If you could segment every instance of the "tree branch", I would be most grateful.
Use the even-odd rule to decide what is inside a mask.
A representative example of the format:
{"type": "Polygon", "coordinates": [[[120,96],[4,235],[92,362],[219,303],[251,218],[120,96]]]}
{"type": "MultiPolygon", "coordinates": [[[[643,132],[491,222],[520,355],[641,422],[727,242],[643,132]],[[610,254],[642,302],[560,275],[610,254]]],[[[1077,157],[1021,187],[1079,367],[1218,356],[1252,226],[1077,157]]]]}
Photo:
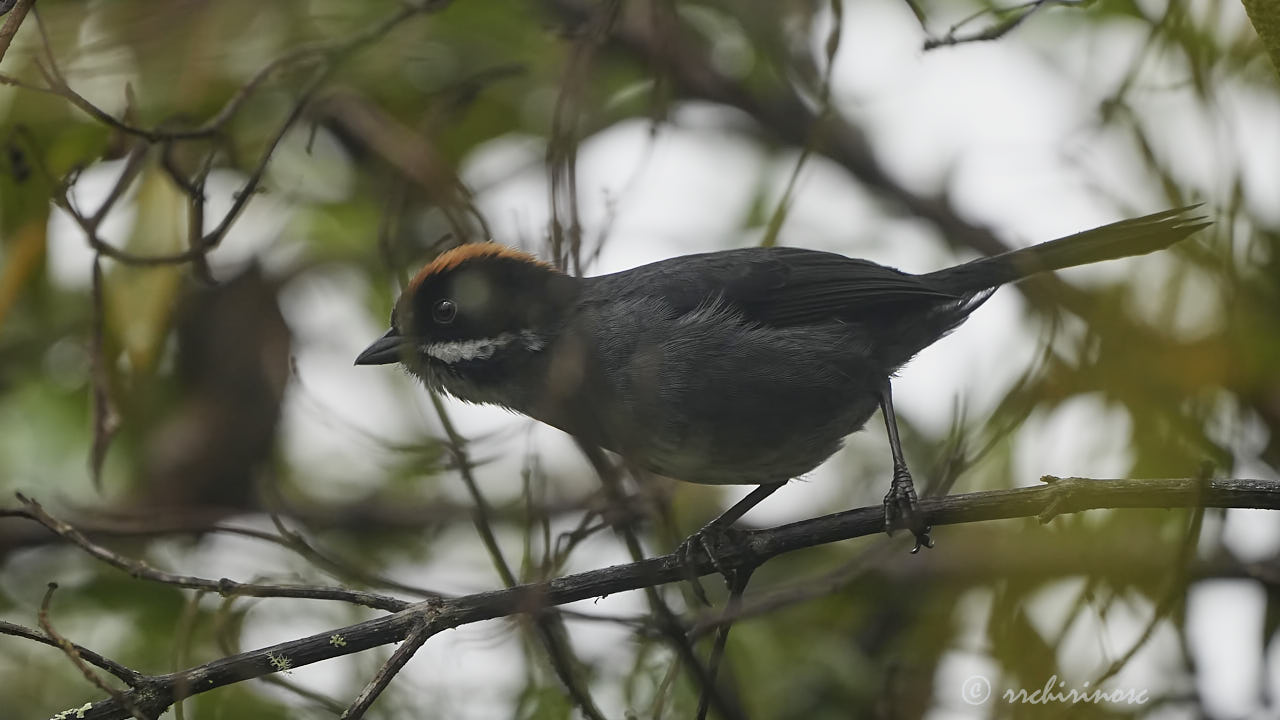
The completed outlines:
{"type": "Polygon", "coordinates": [[[406,642],[397,649],[341,716],[342,720],[358,720],[363,717],[376,699],[386,688],[394,677],[433,634],[442,628],[433,627],[427,622],[422,622],[411,631],[406,642]]]}
{"type": "MultiPolygon", "coordinates": [[[[183,671],[149,678],[143,687],[125,694],[143,710],[157,715],[177,699],[241,681],[404,640],[416,631],[427,634],[476,622],[518,614],[531,613],[580,600],[685,580],[690,572],[674,554],[577,574],[545,582],[416,604],[398,612],[350,626],[221,659],[183,671]]],[[[1201,480],[1197,478],[1105,480],[1045,477],[1043,486],[973,493],[920,500],[926,523],[937,526],[1036,516],[1046,522],[1061,514],[1106,508],[1245,508],[1280,509],[1280,484],[1252,479],[1201,480]]],[[[770,528],[745,532],[742,545],[726,549],[719,562],[726,568],[746,568],[785,553],[853,538],[880,534],[884,521],[882,507],[875,505],[770,528]]],[[[128,718],[128,711],[115,700],[98,701],[84,711],[83,718],[98,720],[128,718]]],[[[701,559],[692,570],[701,576],[716,572],[709,559],[701,559]]],[[[935,554],[948,552],[943,542],[935,554]]],[[[910,564],[914,560],[904,556],[901,563],[910,564]]]]}
{"type": "Polygon", "coordinates": [[[12,40],[28,12],[34,4],[35,0],[0,0],[0,16],[13,10],[0,29],[0,61],[5,56],[12,40]]]}
{"type": "MultiPolygon", "coordinates": [[[[985,8],[968,16],[951,27],[942,38],[928,37],[923,44],[923,49],[927,51],[941,47],[996,40],[1000,39],[1015,29],[1034,14],[1045,7],[1053,5],[1084,5],[1083,0],[1032,0],[1014,6],[1005,8],[985,8]],[[996,19],[993,24],[981,30],[965,35],[958,34],[962,28],[987,14],[996,19]]],[[[913,12],[918,10],[913,4],[913,12]]],[[[924,24],[921,17],[922,29],[924,24]]]]}
{"type": "Polygon", "coordinates": [[[110,673],[130,686],[139,685],[145,680],[145,676],[113,660],[74,643],[65,643],[27,627],[0,620],[0,634],[20,637],[66,651],[68,648],[83,660],[110,673]]]}
{"type": "Polygon", "coordinates": [[[222,596],[273,597],[336,600],[388,611],[399,611],[409,607],[409,602],[381,594],[335,587],[300,585],[280,585],[239,583],[226,578],[216,580],[165,572],[152,567],[143,561],[124,557],[92,541],[76,528],[48,514],[38,502],[16,493],[24,508],[0,511],[0,516],[26,517],[39,523],[69,542],[78,546],[94,557],[135,577],[184,588],[217,593],[222,596]]]}
{"type": "MultiPolygon", "coordinates": [[[[752,118],[764,132],[784,143],[802,150],[808,147],[839,165],[895,212],[931,223],[949,246],[974,250],[984,255],[996,255],[1013,249],[987,226],[967,220],[959,214],[946,191],[928,194],[915,191],[896,178],[881,162],[862,128],[832,107],[813,107],[790,82],[765,90],[720,72],[711,60],[711,51],[673,15],[658,12],[647,20],[639,15],[625,17],[612,27],[612,47],[664,71],[684,97],[716,103],[739,110],[752,118]],[[813,144],[815,135],[822,141],[813,144]]],[[[1050,275],[1016,285],[1037,306],[1063,306],[1079,314],[1087,305],[1084,292],[1050,275]]],[[[580,0],[543,0],[543,6],[567,24],[580,24],[589,18],[591,5],[580,0]]]]}
{"type": "MultiPolygon", "coordinates": [[[[448,440],[448,446],[455,459],[459,474],[474,504],[472,516],[475,529],[490,556],[495,569],[506,587],[517,586],[517,579],[503,555],[493,531],[490,518],[492,511],[475,478],[465,439],[456,429],[439,394],[433,392],[430,396],[434,409],[448,440]]],[[[561,618],[549,613],[536,618],[535,627],[553,670],[564,686],[573,702],[588,720],[604,720],[578,670],[580,664],[572,649],[561,618]]],[[[372,683],[361,696],[371,703],[382,690],[372,683]]],[[[360,717],[367,708],[358,701],[348,712],[349,716],[360,717]]],[[[391,665],[389,661],[382,671],[386,672],[391,665]]],[[[428,634],[421,639],[424,643],[428,634]]],[[[406,657],[401,664],[410,658],[406,657]]]]}
{"type": "Polygon", "coordinates": [[[128,697],[121,691],[113,688],[100,677],[80,655],[75,645],[66,639],[54,629],[49,618],[49,610],[53,595],[58,586],[51,582],[47,587],[39,612],[39,624],[46,634],[77,668],[88,681],[111,697],[112,701],[120,705],[137,720],[147,720],[143,711],[128,697]]]}

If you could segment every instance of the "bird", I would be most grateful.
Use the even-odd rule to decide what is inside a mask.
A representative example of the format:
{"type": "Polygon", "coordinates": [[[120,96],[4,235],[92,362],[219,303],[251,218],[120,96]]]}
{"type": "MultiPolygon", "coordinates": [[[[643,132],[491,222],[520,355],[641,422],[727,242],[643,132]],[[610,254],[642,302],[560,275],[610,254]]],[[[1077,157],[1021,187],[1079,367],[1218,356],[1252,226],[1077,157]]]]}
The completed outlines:
{"type": "Polygon", "coordinates": [[[612,451],[633,466],[689,483],[758,486],[685,543],[727,527],[766,497],[825,461],[879,409],[884,420],[894,470],[884,502],[885,529],[907,528],[915,536],[914,552],[933,545],[901,446],[892,398],[892,378],[912,357],[959,326],[1000,287],[1041,273],[1161,250],[1210,225],[1188,205],[1118,222],[920,275],[831,252],[789,247],[750,247],[674,257],[619,272],[587,277],[570,275],[524,251],[493,242],[464,244],[439,254],[419,270],[395,301],[388,331],[357,356],[356,365],[399,364],[429,388],[471,403],[498,405],[565,431],[583,443],[612,451]]]}

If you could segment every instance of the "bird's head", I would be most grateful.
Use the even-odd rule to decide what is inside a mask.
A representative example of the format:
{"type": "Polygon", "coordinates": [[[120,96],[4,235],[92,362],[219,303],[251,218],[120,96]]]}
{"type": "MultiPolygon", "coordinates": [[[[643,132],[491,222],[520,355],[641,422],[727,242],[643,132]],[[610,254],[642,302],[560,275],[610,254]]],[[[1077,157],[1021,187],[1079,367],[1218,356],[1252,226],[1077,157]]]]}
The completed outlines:
{"type": "Polygon", "coordinates": [[[401,364],[429,385],[464,396],[479,383],[499,382],[515,373],[554,338],[577,294],[577,281],[525,252],[493,243],[467,244],[445,252],[421,269],[396,301],[390,330],[356,357],[356,365],[401,364]]]}

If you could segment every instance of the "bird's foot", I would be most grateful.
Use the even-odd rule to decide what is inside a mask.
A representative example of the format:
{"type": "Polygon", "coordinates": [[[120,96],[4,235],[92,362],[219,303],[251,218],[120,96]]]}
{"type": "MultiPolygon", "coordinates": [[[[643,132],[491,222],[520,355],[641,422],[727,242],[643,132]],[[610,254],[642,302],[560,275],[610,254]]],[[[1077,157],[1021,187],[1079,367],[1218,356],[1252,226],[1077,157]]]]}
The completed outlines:
{"type": "Polygon", "coordinates": [[[673,553],[677,559],[692,587],[694,594],[701,603],[709,606],[710,602],[698,578],[698,568],[701,563],[701,553],[725,579],[727,583],[732,583],[737,565],[728,562],[731,556],[749,549],[746,533],[727,525],[712,521],[693,533],[679,544],[673,553]]]}
{"type": "Polygon", "coordinates": [[[910,473],[904,465],[895,468],[890,490],[884,498],[885,528],[891,534],[895,529],[906,528],[915,536],[915,544],[911,552],[916,554],[921,547],[932,548],[934,543],[930,535],[931,527],[925,524],[910,473]]]}

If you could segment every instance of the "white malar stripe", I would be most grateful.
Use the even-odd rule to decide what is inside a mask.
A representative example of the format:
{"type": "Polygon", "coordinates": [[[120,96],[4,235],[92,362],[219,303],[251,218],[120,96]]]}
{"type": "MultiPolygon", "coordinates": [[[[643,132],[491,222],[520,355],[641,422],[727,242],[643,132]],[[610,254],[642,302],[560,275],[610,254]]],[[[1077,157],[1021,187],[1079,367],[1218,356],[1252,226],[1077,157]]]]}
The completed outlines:
{"type": "Polygon", "coordinates": [[[451,364],[459,362],[489,359],[499,350],[515,342],[520,342],[530,351],[540,351],[545,344],[542,338],[529,331],[503,333],[492,338],[438,342],[424,344],[420,347],[423,352],[441,362],[451,364]]]}

